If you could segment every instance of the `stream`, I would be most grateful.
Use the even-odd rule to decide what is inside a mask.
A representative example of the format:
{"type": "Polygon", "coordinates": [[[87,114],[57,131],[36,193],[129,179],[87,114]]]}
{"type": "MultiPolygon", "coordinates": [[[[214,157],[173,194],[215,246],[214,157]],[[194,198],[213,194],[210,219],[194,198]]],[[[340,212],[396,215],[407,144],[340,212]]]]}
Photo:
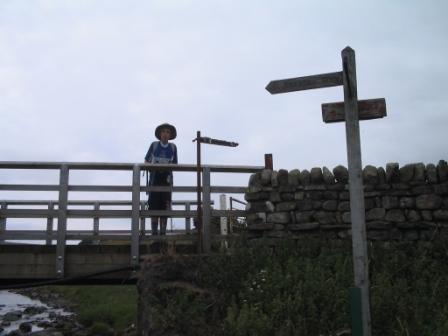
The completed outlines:
{"type": "Polygon", "coordinates": [[[61,308],[53,308],[45,304],[38,300],[34,300],[22,295],[7,291],[0,291],[0,336],[4,336],[15,330],[21,329],[25,332],[29,332],[33,333],[53,326],[61,316],[70,316],[72,313],[65,311],[61,308]]]}

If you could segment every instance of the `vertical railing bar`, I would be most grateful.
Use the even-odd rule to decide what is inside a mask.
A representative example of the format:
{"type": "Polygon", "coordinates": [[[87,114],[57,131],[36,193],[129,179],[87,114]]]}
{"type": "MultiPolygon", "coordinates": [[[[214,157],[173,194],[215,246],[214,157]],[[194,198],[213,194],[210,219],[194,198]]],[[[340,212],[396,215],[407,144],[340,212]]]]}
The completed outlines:
{"type": "MultiPolygon", "coordinates": [[[[46,241],[46,245],[50,245],[52,244],[52,240],[51,235],[52,237],[54,219],[51,215],[47,217],[47,221],[46,234],[47,236],[46,241]]],[[[48,203],[48,210],[54,210],[54,202],[50,201],[48,203]]]]}
{"type": "MultiPolygon", "coordinates": [[[[99,234],[99,218],[96,214],[93,219],[93,234],[94,236],[98,236],[99,234]]],[[[99,202],[95,202],[94,205],[94,209],[95,211],[99,211],[100,210],[100,206],[99,202]]]]}
{"type": "Polygon", "coordinates": [[[140,208],[140,168],[136,163],[133,168],[132,189],[132,208],[131,231],[131,265],[138,265],[139,261],[139,230],[140,208]]]}
{"type": "MultiPolygon", "coordinates": [[[[191,219],[190,217],[186,217],[185,220],[185,225],[186,233],[189,234],[191,233],[191,219]]],[[[186,211],[190,211],[191,209],[190,202],[186,202],[185,205],[185,209],[186,211]]]]}
{"type": "MultiPolygon", "coordinates": [[[[141,216],[140,219],[140,234],[141,236],[145,236],[146,234],[146,218],[143,216],[141,216]]],[[[145,210],[146,201],[141,201],[140,204],[140,209],[141,211],[145,210]]]]}
{"type": "Polygon", "coordinates": [[[204,253],[209,253],[211,250],[211,234],[210,230],[211,216],[211,210],[210,179],[210,167],[204,165],[202,177],[203,193],[202,226],[203,240],[202,244],[204,253]]]}
{"type": "Polygon", "coordinates": [[[58,277],[64,277],[65,251],[66,239],[67,217],[68,188],[69,175],[69,171],[68,166],[64,164],[60,168],[60,173],[58,211],[58,227],[57,236],[56,259],[56,272],[58,277]]]}
{"type": "MultiPolygon", "coordinates": [[[[6,230],[6,222],[7,218],[5,217],[1,218],[0,219],[0,234],[4,234],[6,230]]],[[[7,202],[1,202],[1,210],[7,210],[8,205],[7,202]]],[[[0,243],[4,242],[4,240],[2,239],[0,239],[0,243]]]]}

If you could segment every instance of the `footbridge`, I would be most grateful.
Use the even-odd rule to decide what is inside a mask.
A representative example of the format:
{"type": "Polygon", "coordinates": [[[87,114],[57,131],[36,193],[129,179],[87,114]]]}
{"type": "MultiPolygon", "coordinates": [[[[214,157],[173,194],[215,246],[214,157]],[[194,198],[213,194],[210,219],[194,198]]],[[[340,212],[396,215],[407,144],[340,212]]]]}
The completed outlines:
{"type": "MultiPolygon", "coordinates": [[[[245,216],[245,211],[226,207],[223,194],[244,194],[247,185],[231,186],[213,185],[210,178],[220,173],[248,174],[263,170],[263,166],[192,165],[188,164],[171,165],[119,163],[41,162],[0,162],[0,286],[41,282],[82,283],[121,283],[134,281],[139,262],[148,254],[164,251],[182,253],[209,253],[216,242],[231,239],[233,235],[227,219],[245,216]],[[202,197],[202,225],[197,225],[199,230],[191,225],[192,219],[198,216],[198,203],[194,200],[174,200],[172,210],[152,211],[145,209],[146,193],[152,191],[171,191],[177,196],[182,193],[196,194],[199,187],[202,197]],[[203,185],[175,185],[171,187],[149,186],[142,182],[142,174],[154,170],[168,170],[182,174],[200,173],[203,185]],[[169,229],[166,236],[154,236],[145,229],[148,218],[166,216],[185,223],[183,229],[169,229]],[[90,179],[91,184],[77,184],[75,180],[88,172],[94,172],[104,177],[118,171],[125,175],[121,184],[99,184],[96,179],[90,179]],[[37,172],[37,176],[51,174],[55,177],[55,183],[44,184],[40,178],[34,179],[24,172],[37,172]],[[221,194],[219,210],[214,208],[212,194],[221,194]],[[106,228],[102,222],[111,219],[119,222],[106,228]],[[78,199],[80,195],[91,195],[85,199],[78,199]],[[21,183],[3,183],[12,181],[21,183]]],[[[236,198],[230,198],[230,203],[242,203],[236,198]]]]}

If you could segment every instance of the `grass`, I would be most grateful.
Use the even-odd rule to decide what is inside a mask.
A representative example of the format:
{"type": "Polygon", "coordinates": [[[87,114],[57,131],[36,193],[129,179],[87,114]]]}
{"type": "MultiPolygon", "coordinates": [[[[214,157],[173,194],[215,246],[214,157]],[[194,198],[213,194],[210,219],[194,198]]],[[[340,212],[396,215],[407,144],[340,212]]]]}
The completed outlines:
{"type": "Polygon", "coordinates": [[[72,303],[81,323],[87,327],[90,327],[97,323],[104,323],[111,326],[115,331],[122,331],[132,324],[136,324],[137,308],[137,291],[136,286],[130,285],[111,285],[109,286],[53,286],[49,288],[53,291],[60,294],[67,300],[72,303]]]}

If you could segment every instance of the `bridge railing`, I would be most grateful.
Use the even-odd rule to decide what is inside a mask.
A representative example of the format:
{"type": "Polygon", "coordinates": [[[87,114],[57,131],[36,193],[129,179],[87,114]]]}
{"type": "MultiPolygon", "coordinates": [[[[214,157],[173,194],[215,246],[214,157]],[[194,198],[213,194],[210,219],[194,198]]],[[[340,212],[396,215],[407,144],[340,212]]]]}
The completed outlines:
{"type": "MultiPolygon", "coordinates": [[[[137,264],[139,260],[140,228],[141,218],[164,216],[175,218],[192,218],[196,216],[196,212],[186,207],[185,210],[172,210],[154,211],[146,210],[142,207],[141,192],[158,191],[165,191],[195,193],[198,186],[178,186],[166,187],[141,185],[141,171],[166,170],[180,172],[197,172],[197,166],[189,164],[143,164],[121,163],[90,163],[68,162],[0,162],[0,170],[17,169],[40,170],[57,170],[59,174],[59,184],[0,184],[0,190],[9,191],[58,191],[58,197],[48,209],[9,209],[6,201],[1,202],[0,213],[0,240],[11,239],[31,239],[56,240],[56,268],[58,276],[63,276],[64,272],[65,253],[66,241],[72,239],[82,239],[88,237],[95,239],[129,239],[131,246],[131,264],[137,264]],[[69,200],[69,192],[131,192],[130,210],[102,210],[98,207],[93,209],[69,209],[69,205],[76,201],[69,200]],[[133,173],[129,185],[77,185],[69,183],[70,172],[83,170],[96,171],[128,171],[133,173]],[[75,232],[67,231],[67,218],[90,218],[94,220],[101,218],[131,218],[130,230],[118,232],[103,232],[95,229],[75,232]],[[48,230],[39,232],[6,230],[6,218],[47,218],[47,222],[57,218],[57,231],[49,234],[48,230]],[[57,203],[57,209],[53,206],[57,203]]],[[[210,179],[211,173],[252,173],[262,170],[264,166],[240,166],[204,165],[200,167],[202,175],[202,195],[203,219],[201,236],[204,252],[210,251],[211,245],[211,230],[210,226],[212,216],[223,217],[231,215],[245,215],[243,210],[211,210],[211,193],[244,193],[246,186],[215,186],[211,184],[210,179]]],[[[52,226],[50,221],[46,227],[52,226]]]]}

